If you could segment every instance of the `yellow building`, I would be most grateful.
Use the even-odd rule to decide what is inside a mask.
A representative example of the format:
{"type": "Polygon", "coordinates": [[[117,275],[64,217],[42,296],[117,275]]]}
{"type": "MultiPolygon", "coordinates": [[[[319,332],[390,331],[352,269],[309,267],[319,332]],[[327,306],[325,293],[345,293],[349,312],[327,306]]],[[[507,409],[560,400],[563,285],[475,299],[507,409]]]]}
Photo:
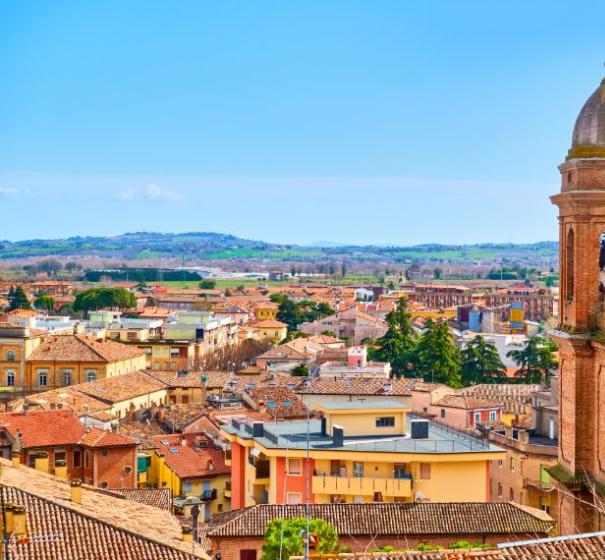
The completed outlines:
{"type": "Polygon", "coordinates": [[[151,458],[149,468],[146,475],[146,485],[159,488],[170,488],[174,497],[173,504],[174,508],[186,516],[191,516],[191,509],[195,504],[200,507],[200,521],[208,521],[212,515],[230,510],[229,485],[230,470],[225,464],[223,451],[216,448],[207,437],[199,434],[155,435],[153,439],[158,448],[148,452],[151,458]]]}
{"type": "Polygon", "coordinates": [[[306,461],[307,445],[306,420],[283,423],[254,423],[249,425],[236,421],[222,428],[222,435],[230,441],[229,460],[232,471],[231,482],[232,508],[236,509],[260,503],[304,503],[306,496],[306,480],[310,477],[311,501],[315,503],[413,502],[418,501],[451,502],[489,502],[490,462],[505,457],[503,451],[485,441],[425,420],[408,417],[408,408],[399,402],[389,401],[368,406],[363,403],[330,403],[317,408],[323,417],[310,420],[309,449],[310,462],[306,461]]]}
{"type": "Polygon", "coordinates": [[[0,327],[0,390],[14,398],[14,392],[19,392],[25,390],[26,380],[26,361],[30,355],[42,342],[45,333],[39,330],[2,323],[0,327]]]}
{"type": "Polygon", "coordinates": [[[26,361],[26,386],[28,390],[39,391],[107,378],[144,369],[146,364],[144,351],[114,341],[103,339],[96,339],[82,335],[60,335],[47,337],[29,356],[26,361]]]}
{"type": "Polygon", "coordinates": [[[257,321],[272,320],[276,320],[279,307],[278,303],[270,302],[265,302],[257,304],[254,308],[254,312],[256,320],[257,321]]]}
{"type": "Polygon", "coordinates": [[[262,341],[269,341],[274,344],[278,344],[287,337],[287,324],[281,322],[273,319],[270,319],[257,322],[246,326],[254,331],[254,339],[262,341]]]}

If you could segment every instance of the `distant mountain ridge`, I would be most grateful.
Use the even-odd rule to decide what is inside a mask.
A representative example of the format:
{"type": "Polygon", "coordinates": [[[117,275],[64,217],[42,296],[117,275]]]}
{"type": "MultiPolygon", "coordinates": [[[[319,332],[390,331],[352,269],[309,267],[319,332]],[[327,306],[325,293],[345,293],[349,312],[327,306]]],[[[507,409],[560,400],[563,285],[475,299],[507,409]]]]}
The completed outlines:
{"type": "Polygon", "coordinates": [[[489,260],[508,257],[521,258],[525,255],[535,257],[556,257],[558,253],[558,241],[547,241],[527,244],[489,243],[471,245],[427,244],[411,246],[348,245],[324,242],[310,246],[290,244],[279,244],[241,238],[233,235],[211,232],[160,233],[156,232],[131,232],[116,236],[79,236],[62,239],[36,239],[13,242],[0,240],[0,258],[5,259],[11,258],[15,259],[40,256],[77,257],[92,255],[123,258],[127,260],[151,258],[181,257],[204,260],[263,259],[294,261],[349,258],[363,260],[375,260],[379,259],[394,260],[416,259],[442,261],[467,259],[476,260],[489,260]]]}

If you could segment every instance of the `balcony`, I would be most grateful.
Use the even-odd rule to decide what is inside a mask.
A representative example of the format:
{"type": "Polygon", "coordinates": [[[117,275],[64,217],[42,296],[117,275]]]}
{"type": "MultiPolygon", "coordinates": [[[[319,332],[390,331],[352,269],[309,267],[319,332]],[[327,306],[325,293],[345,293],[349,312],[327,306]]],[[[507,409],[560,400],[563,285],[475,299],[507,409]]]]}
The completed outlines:
{"type": "Polygon", "coordinates": [[[270,475],[270,462],[268,461],[260,460],[256,462],[256,473],[255,477],[257,481],[269,479],[270,475]]]}
{"type": "Polygon", "coordinates": [[[366,496],[375,496],[378,492],[384,497],[412,498],[412,494],[411,479],[405,479],[385,478],[387,479],[364,477],[343,477],[327,475],[317,475],[312,477],[312,492],[315,494],[320,494],[366,496]]]}
{"type": "Polygon", "coordinates": [[[231,498],[232,494],[231,487],[231,482],[230,480],[225,482],[225,486],[224,495],[226,498],[231,498]]]}
{"type": "Polygon", "coordinates": [[[546,491],[552,490],[552,486],[550,482],[545,480],[539,480],[528,478],[523,478],[523,484],[524,488],[539,490],[546,491]]]}

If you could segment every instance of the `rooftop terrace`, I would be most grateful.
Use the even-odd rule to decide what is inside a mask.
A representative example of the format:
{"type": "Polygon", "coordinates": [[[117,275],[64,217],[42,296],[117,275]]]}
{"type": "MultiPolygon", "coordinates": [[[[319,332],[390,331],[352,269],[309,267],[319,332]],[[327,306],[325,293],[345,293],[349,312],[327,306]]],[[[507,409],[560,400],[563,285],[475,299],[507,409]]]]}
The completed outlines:
{"type": "MultiPolygon", "coordinates": [[[[327,450],[379,452],[390,453],[470,453],[500,452],[501,449],[485,440],[473,437],[448,427],[429,422],[428,438],[414,439],[409,435],[403,436],[360,436],[348,437],[345,432],[343,445],[335,445],[331,435],[322,433],[322,422],[318,419],[310,419],[309,426],[310,449],[317,451],[327,450]]],[[[264,424],[262,436],[253,436],[253,428],[251,424],[234,420],[223,428],[226,432],[247,439],[253,439],[260,445],[268,449],[306,449],[307,441],[307,424],[305,420],[264,424]]],[[[411,434],[411,421],[416,418],[408,414],[406,434],[411,434]]]]}

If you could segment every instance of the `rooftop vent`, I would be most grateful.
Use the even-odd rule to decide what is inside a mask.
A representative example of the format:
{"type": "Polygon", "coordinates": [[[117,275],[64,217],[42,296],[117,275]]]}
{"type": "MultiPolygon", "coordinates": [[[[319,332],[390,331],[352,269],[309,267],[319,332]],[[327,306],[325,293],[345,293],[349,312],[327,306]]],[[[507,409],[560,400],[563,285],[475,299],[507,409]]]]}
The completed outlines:
{"type": "Polygon", "coordinates": [[[428,438],[429,434],[429,421],[422,419],[416,419],[411,421],[411,435],[412,439],[424,439],[428,438]]]}

